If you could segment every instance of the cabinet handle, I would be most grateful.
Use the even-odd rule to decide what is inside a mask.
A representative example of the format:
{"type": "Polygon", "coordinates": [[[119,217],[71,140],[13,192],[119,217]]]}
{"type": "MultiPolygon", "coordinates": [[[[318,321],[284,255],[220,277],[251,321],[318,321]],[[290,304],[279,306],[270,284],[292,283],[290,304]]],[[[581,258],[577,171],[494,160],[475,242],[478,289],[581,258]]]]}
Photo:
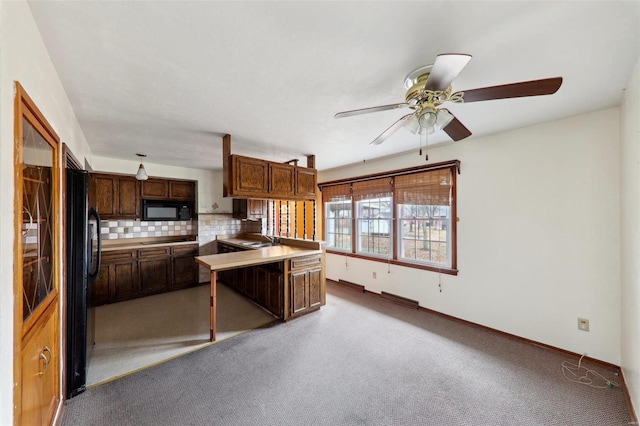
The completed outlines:
{"type": "Polygon", "coordinates": [[[43,375],[49,364],[49,360],[44,353],[44,350],[40,355],[40,360],[41,358],[44,362],[44,365],[39,374],[41,376],[43,375]]]}

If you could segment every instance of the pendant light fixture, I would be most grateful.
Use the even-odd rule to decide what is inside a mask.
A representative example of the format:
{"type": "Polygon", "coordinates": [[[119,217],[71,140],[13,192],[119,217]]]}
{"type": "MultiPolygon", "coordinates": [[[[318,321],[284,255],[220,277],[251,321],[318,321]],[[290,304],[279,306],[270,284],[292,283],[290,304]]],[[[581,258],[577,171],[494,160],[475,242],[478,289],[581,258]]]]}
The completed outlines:
{"type": "Polygon", "coordinates": [[[146,154],[136,153],[137,156],[140,157],[140,164],[136,175],[136,179],[139,180],[143,181],[148,179],[148,176],[144,167],[142,163],[142,158],[146,157],[146,154]]]}

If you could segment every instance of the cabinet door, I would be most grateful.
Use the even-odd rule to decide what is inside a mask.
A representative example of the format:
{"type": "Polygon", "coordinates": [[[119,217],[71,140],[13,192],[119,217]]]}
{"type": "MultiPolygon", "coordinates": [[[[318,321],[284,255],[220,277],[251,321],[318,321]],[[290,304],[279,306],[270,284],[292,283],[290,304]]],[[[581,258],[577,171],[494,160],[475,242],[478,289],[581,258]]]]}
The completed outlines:
{"type": "Polygon", "coordinates": [[[238,268],[233,270],[233,287],[237,292],[241,294],[245,294],[245,285],[246,281],[245,276],[246,276],[247,268],[238,268]]]}
{"type": "Polygon", "coordinates": [[[118,213],[118,207],[116,194],[117,182],[115,178],[110,176],[94,175],[90,178],[95,192],[95,199],[96,209],[102,218],[109,218],[116,217],[118,213]]]}
{"type": "Polygon", "coordinates": [[[139,282],[138,267],[137,262],[134,260],[124,263],[116,263],[109,266],[109,294],[108,303],[125,300],[137,297],[140,293],[139,282]]]}
{"type": "Polygon", "coordinates": [[[23,383],[21,390],[22,409],[21,416],[21,424],[30,425],[51,424],[59,399],[57,394],[59,375],[59,359],[57,337],[54,332],[57,319],[57,311],[53,311],[43,325],[30,333],[21,352],[22,375],[21,379],[23,383]]]}
{"type": "Polygon", "coordinates": [[[169,181],[162,179],[150,179],[141,182],[141,194],[142,198],[151,199],[165,199],[169,198],[169,181]]]}
{"type": "Polygon", "coordinates": [[[171,199],[178,200],[195,201],[195,183],[191,181],[169,181],[169,198],[171,199]]]}
{"type": "Polygon", "coordinates": [[[162,257],[160,258],[149,258],[139,260],[138,264],[140,272],[140,292],[145,295],[155,294],[167,291],[169,288],[170,257],[162,257]]]}
{"type": "Polygon", "coordinates": [[[248,199],[242,199],[234,198],[232,201],[233,208],[232,212],[232,216],[237,219],[248,219],[248,199]]]}
{"type": "Polygon", "coordinates": [[[138,262],[140,273],[140,290],[142,294],[149,295],[164,292],[169,290],[170,270],[170,258],[167,256],[163,257],[152,257],[141,259],[138,262]]]}
{"type": "Polygon", "coordinates": [[[57,312],[54,312],[43,328],[42,338],[41,342],[43,355],[48,359],[47,364],[42,372],[41,383],[42,412],[43,416],[42,425],[50,424],[54,418],[56,409],[59,399],[58,393],[60,376],[59,375],[60,357],[58,340],[59,336],[54,333],[55,325],[58,321],[57,312]]]}
{"type": "Polygon", "coordinates": [[[268,283],[269,279],[269,270],[264,267],[259,266],[255,268],[256,270],[256,301],[260,306],[266,307],[267,305],[268,283]]]}
{"type": "Polygon", "coordinates": [[[296,187],[295,192],[296,196],[311,199],[316,199],[317,174],[317,170],[313,169],[297,167],[295,168],[296,176],[296,187]]]}
{"type": "Polygon", "coordinates": [[[322,303],[322,287],[321,283],[322,275],[322,268],[314,269],[308,272],[308,306],[311,307],[320,306],[322,303]]]}
{"type": "Polygon", "coordinates": [[[117,199],[118,205],[118,216],[125,218],[140,218],[139,186],[139,182],[133,177],[120,177],[118,180],[118,195],[117,199]]]}
{"type": "Polygon", "coordinates": [[[294,166],[287,164],[278,164],[271,163],[269,166],[269,182],[270,186],[269,191],[269,196],[283,196],[285,199],[290,198],[294,195],[295,178],[294,171],[294,166]]]}
{"type": "Polygon", "coordinates": [[[88,303],[90,307],[106,304],[110,302],[110,282],[112,281],[111,276],[113,272],[112,267],[103,261],[101,269],[95,281],[88,285],[88,303]]]}
{"type": "Polygon", "coordinates": [[[267,213],[267,204],[266,200],[250,199],[248,201],[248,215],[253,218],[259,218],[266,217],[267,213]]]}
{"type": "Polygon", "coordinates": [[[283,317],[283,274],[279,272],[270,271],[268,276],[267,297],[267,303],[266,308],[271,312],[278,317],[283,317]]]}
{"type": "Polygon", "coordinates": [[[123,300],[137,296],[139,292],[138,283],[137,254],[137,250],[116,250],[112,251],[107,251],[102,253],[102,265],[97,277],[96,281],[88,285],[88,300],[89,306],[97,306],[123,300]]]}
{"type": "Polygon", "coordinates": [[[268,182],[268,163],[261,160],[239,156],[233,156],[235,174],[233,183],[236,194],[240,195],[247,194],[267,194],[269,189],[268,182]]]}
{"type": "Polygon", "coordinates": [[[197,264],[194,257],[198,255],[198,246],[194,244],[195,245],[175,246],[171,248],[172,262],[172,289],[179,289],[194,286],[198,284],[198,277],[199,273],[197,264]]]}
{"type": "Polygon", "coordinates": [[[291,313],[292,315],[303,311],[308,307],[308,281],[309,275],[305,270],[300,272],[295,272],[290,274],[290,281],[291,313]]]}
{"type": "Polygon", "coordinates": [[[252,300],[256,300],[257,294],[256,270],[256,267],[247,267],[244,277],[246,281],[245,282],[245,295],[252,300]]]}
{"type": "Polygon", "coordinates": [[[173,280],[172,287],[174,289],[178,289],[190,287],[196,285],[198,276],[197,264],[193,256],[187,256],[183,257],[174,257],[172,263],[173,280]]]}
{"type": "Polygon", "coordinates": [[[29,339],[21,352],[21,357],[22,375],[21,379],[23,383],[21,389],[22,410],[21,415],[21,424],[28,425],[37,425],[42,424],[42,407],[43,403],[41,393],[41,376],[44,366],[44,360],[41,356],[42,352],[42,347],[39,333],[29,339]]]}

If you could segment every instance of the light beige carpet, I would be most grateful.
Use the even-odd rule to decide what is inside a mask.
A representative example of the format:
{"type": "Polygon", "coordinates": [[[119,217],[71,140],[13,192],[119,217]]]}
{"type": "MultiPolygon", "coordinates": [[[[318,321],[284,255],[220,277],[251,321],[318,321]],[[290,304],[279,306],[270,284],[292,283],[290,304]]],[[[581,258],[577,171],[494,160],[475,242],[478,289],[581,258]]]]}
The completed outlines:
{"type": "MultiPolygon", "coordinates": [[[[209,285],[203,285],[198,287],[102,306],[95,308],[95,336],[96,344],[89,359],[87,375],[87,386],[94,386],[158,363],[209,345],[209,285]]],[[[275,317],[250,301],[223,285],[218,285],[217,329],[216,342],[275,321],[275,317]]]]}

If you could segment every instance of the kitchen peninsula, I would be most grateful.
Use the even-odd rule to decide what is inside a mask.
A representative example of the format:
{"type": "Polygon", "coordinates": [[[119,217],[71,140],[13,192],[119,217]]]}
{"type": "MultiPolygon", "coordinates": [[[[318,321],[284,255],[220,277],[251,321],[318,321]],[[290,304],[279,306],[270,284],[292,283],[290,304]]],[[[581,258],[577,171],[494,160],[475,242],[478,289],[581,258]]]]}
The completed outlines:
{"type": "Polygon", "coordinates": [[[244,295],[285,321],[319,309],[325,302],[325,242],[286,238],[280,238],[279,243],[274,245],[262,238],[242,236],[218,237],[219,254],[196,257],[196,261],[211,271],[210,296],[210,340],[215,342],[216,326],[217,282],[221,280],[234,287],[244,295]]]}

